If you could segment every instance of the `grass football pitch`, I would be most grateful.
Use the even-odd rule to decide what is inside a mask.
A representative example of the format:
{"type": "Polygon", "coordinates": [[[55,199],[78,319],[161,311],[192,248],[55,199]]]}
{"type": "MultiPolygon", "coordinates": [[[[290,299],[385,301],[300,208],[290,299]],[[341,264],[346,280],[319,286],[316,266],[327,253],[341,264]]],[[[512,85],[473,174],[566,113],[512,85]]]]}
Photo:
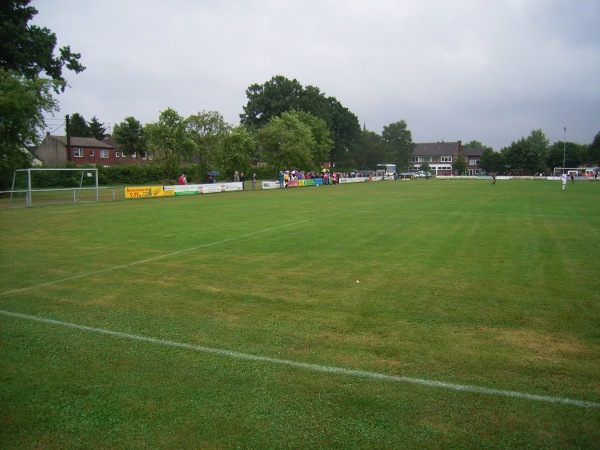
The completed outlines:
{"type": "Polygon", "coordinates": [[[416,180],[265,191],[0,210],[0,448],[599,448],[600,436],[600,183],[578,181],[563,192],[558,181],[476,181],[416,180]]]}

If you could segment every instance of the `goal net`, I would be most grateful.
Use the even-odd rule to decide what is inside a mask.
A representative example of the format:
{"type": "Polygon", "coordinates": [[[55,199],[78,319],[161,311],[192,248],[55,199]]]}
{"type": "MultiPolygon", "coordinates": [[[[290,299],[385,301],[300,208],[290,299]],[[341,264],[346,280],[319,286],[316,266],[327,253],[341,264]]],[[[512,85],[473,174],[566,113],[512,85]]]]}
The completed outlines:
{"type": "Polygon", "coordinates": [[[28,207],[49,204],[87,202],[98,202],[99,192],[97,168],[63,168],[59,169],[49,168],[30,168],[28,169],[18,169],[14,172],[12,188],[10,195],[9,207],[28,207]]]}

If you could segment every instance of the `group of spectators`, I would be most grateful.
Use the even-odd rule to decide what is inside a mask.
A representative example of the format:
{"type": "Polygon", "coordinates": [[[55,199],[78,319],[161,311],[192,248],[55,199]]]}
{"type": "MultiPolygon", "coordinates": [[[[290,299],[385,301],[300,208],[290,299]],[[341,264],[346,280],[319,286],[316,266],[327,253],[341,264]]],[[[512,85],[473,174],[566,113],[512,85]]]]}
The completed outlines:
{"type": "Polygon", "coordinates": [[[339,184],[339,179],[342,174],[336,172],[332,174],[327,170],[325,168],[322,173],[318,174],[315,172],[305,172],[293,170],[280,171],[278,177],[279,182],[281,188],[287,188],[290,181],[297,180],[306,180],[310,179],[323,178],[323,185],[339,184]]]}

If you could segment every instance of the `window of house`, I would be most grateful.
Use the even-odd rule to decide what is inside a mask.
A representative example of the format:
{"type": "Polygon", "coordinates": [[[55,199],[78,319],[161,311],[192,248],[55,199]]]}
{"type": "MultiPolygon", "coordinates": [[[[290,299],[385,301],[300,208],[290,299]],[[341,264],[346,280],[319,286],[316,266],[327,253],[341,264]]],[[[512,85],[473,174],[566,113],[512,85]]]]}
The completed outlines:
{"type": "Polygon", "coordinates": [[[469,161],[469,165],[470,165],[474,166],[479,164],[479,161],[474,159],[470,159],[469,161]]]}
{"type": "Polygon", "coordinates": [[[100,150],[100,158],[109,158],[109,150],[107,149],[104,149],[100,150]]]}
{"type": "Polygon", "coordinates": [[[115,152],[115,156],[116,158],[120,157],[120,152],[115,152]]]}
{"type": "Polygon", "coordinates": [[[89,149],[91,150],[89,150],[89,155],[90,157],[94,157],[94,150],[89,149]]]}
{"type": "Polygon", "coordinates": [[[141,154],[141,159],[144,160],[148,157],[147,156],[146,152],[142,151],[141,154]]]}
{"type": "Polygon", "coordinates": [[[441,162],[452,162],[452,156],[442,156],[441,158],[441,162]]]}
{"type": "Polygon", "coordinates": [[[412,158],[412,162],[419,162],[419,157],[417,156],[413,156],[412,158]]]}
{"type": "Polygon", "coordinates": [[[73,152],[74,157],[83,157],[83,149],[79,148],[75,148],[74,147],[73,152]]]}
{"type": "Polygon", "coordinates": [[[137,157],[137,153],[135,152],[134,152],[131,154],[132,158],[136,158],[137,157]]]}

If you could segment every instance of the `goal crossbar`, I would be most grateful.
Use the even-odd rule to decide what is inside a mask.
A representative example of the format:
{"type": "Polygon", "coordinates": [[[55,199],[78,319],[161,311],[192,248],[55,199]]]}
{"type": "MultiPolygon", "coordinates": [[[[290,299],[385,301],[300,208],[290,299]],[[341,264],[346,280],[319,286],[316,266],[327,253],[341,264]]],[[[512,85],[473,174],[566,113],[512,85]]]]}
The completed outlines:
{"type": "Polygon", "coordinates": [[[43,190],[32,188],[32,178],[31,176],[32,172],[47,172],[51,171],[70,172],[79,172],[82,174],[79,188],[71,188],[67,189],[63,188],[51,189],[45,189],[42,191],[55,191],[72,190],[74,189],[81,190],[83,183],[83,177],[85,173],[93,174],[94,179],[95,201],[99,202],[99,193],[98,172],[98,168],[29,168],[25,169],[16,169],[14,173],[9,207],[12,205],[13,193],[25,193],[27,207],[32,207],[32,192],[39,192],[43,190]],[[17,174],[21,172],[25,172],[27,176],[27,189],[15,190],[15,186],[17,174]]]}

